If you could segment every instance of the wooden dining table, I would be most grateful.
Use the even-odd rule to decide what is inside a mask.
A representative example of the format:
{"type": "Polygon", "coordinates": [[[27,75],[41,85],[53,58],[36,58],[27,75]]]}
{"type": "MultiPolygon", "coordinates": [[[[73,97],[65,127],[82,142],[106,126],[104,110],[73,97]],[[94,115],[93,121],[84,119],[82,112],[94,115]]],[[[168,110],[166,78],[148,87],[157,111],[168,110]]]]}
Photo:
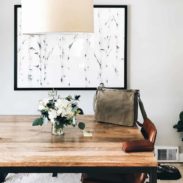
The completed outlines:
{"type": "Polygon", "coordinates": [[[32,126],[32,121],[39,116],[27,115],[9,115],[5,116],[0,116],[0,174],[9,173],[77,173],[99,172],[114,173],[120,173],[147,172],[149,175],[150,183],[157,183],[157,163],[153,152],[141,152],[127,153],[122,150],[122,144],[124,141],[139,140],[144,139],[140,131],[137,127],[128,127],[98,122],[94,121],[94,116],[90,115],[84,115],[78,116],[77,121],[80,122],[84,122],[86,126],[86,131],[90,131],[93,135],[88,137],[83,135],[83,131],[76,127],[69,126],[64,128],[64,135],[60,136],[51,135],[51,124],[49,123],[42,126],[32,126]]]}

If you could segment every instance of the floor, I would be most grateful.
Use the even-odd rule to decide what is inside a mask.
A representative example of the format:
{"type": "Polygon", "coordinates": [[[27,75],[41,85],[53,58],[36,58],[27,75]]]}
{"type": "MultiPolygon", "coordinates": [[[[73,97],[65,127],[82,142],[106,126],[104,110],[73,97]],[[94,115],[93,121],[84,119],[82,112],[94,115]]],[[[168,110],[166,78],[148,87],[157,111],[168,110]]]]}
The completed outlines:
{"type": "Polygon", "coordinates": [[[7,178],[5,183],[80,183],[80,180],[81,174],[58,174],[58,177],[52,177],[52,174],[9,174],[7,178]]]}
{"type": "MultiPolygon", "coordinates": [[[[52,174],[9,174],[7,178],[5,183],[80,183],[80,179],[81,175],[79,174],[58,174],[58,177],[52,177],[52,174]]],[[[183,179],[182,177],[182,179],[172,181],[164,180],[158,180],[158,183],[183,183],[183,179]]],[[[174,166],[178,168],[180,171],[183,177],[183,168],[183,164],[174,164],[174,166]]]]}

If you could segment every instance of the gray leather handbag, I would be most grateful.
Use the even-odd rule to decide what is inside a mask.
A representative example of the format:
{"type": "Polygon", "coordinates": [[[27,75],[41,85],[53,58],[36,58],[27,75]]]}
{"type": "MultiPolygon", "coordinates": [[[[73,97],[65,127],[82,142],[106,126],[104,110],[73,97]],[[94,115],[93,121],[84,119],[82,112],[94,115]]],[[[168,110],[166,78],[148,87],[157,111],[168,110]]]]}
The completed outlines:
{"type": "Polygon", "coordinates": [[[137,121],[138,113],[138,101],[139,91],[137,90],[131,90],[115,89],[107,88],[102,84],[101,83],[97,90],[94,99],[94,105],[95,117],[96,121],[103,122],[126,126],[134,126],[135,122],[137,121]]]}

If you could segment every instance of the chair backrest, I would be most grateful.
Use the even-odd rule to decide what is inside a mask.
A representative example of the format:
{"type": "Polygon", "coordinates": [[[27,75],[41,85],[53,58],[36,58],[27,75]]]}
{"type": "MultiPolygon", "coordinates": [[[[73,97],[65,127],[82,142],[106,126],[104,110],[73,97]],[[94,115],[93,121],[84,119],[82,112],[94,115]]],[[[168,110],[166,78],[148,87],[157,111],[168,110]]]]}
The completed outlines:
{"type": "Polygon", "coordinates": [[[156,141],[157,130],[155,126],[151,120],[147,118],[143,121],[145,122],[142,124],[138,122],[136,123],[141,127],[141,131],[144,137],[144,140],[136,140],[124,142],[122,144],[122,150],[126,152],[134,152],[149,151],[153,151],[154,149],[155,139],[156,141]]]}
{"type": "Polygon", "coordinates": [[[156,139],[157,131],[157,130],[154,124],[151,120],[147,118],[146,120],[145,118],[143,125],[141,129],[141,131],[145,139],[150,141],[150,142],[154,144],[156,139]]]}
{"type": "MultiPolygon", "coordinates": [[[[154,124],[150,119],[146,118],[144,121],[143,125],[142,126],[141,131],[145,139],[151,141],[149,142],[153,143],[154,146],[155,143],[157,134],[157,130],[154,124]]],[[[140,173],[142,174],[137,174],[137,176],[134,182],[135,183],[144,183],[146,178],[147,178],[147,174],[145,173],[140,173]]]]}

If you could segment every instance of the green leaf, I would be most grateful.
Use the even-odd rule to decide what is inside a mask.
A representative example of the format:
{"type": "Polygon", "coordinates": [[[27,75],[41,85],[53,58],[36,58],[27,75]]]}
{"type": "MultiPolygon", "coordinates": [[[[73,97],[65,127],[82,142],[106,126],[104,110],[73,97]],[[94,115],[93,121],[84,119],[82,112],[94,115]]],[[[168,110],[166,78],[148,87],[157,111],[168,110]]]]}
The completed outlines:
{"type": "Polygon", "coordinates": [[[77,100],[79,100],[80,96],[81,95],[75,95],[74,99],[77,100]]]}
{"type": "Polygon", "coordinates": [[[32,124],[32,126],[42,126],[44,122],[43,118],[41,117],[36,119],[35,119],[32,124]]]}
{"type": "Polygon", "coordinates": [[[179,117],[182,122],[183,120],[183,110],[181,113],[180,111],[179,117]]]}
{"type": "Polygon", "coordinates": [[[173,127],[173,128],[177,128],[178,126],[176,123],[173,127]]]}
{"type": "Polygon", "coordinates": [[[78,114],[83,115],[84,113],[82,109],[80,108],[78,108],[77,111],[78,114]]]}
{"type": "Polygon", "coordinates": [[[66,97],[66,100],[71,101],[73,99],[71,95],[70,95],[66,97]]]}
{"type": "Polygon", "coordinates": [[[78,129],[84,130],[85,128],[85,124],[83,122],[79,122],[78,127],[80,128],[78,129]]]}

